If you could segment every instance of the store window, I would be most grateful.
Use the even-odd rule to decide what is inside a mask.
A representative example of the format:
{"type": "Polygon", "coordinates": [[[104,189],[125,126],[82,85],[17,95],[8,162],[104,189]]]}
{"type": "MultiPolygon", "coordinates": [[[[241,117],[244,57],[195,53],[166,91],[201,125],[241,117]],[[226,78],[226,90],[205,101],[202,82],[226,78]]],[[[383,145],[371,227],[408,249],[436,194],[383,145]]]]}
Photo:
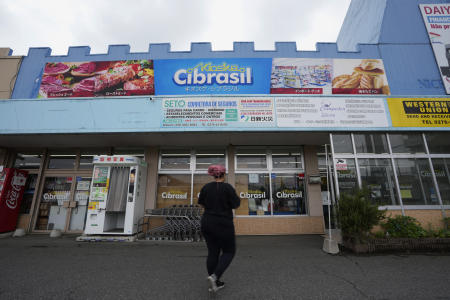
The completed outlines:
{"type": "Polygon", "coordinates": [[[303,174],[278,174],[272,173],[272,187],[273,209],[273,214],[277,215],[296,214],[306,214],[305,202],[303,201],[304,197],[304,178],[303,174]]]}
{"type": "Polygon", "coordinates": [[[191,154],[190,150],[166,150],[161,154],[160,163],[160,170],[190,170],[191,160],[191,154]]]}
{"type": "Polygon", "coordinates": [[[425,149],[422,136],[421,134],[411,133],[406,134],[388,134],[391,145],[392,153],[402,154],[406,154],[425,153],[425,149]]]}
{"type": "Polygon", "coordinates": [[[236,148],[236,190],[241,199],[241,205],[236,211],[236,215],[293,215],[306,214],[306,209],[303,179],[304,175],[303,164],[303,157],[301,148],[297,147],[275,147],[266,149],[258,148],[236,148]]]}
{"type": "Polygon", "coordinates": [[[442,201],[444,205],[450,205],[450,158],[433,158],[432,161],[435,174],[439,189],[442,201]]]}
{"type": "Polygon", "coordinates": [[[380,134],[377,133],[373,134],[354,134],[354,138],[356,153],[371,153],[378,154],[389,153],[387,139],[385,134],[380,134]]]}
{"type": "Polygon", "coordinates": [[[23,196],[20,209],[20,214],[29,214],[31,210],[32,200],[33,202],[33,197],[36,187],[37,179],[38,175],[36,174],[28,174],[26,182],[23,196]]]}
{"type": "Polygon", "coordinates": [[[367,187],[370,192],[370,197],[373,203],[380,205],[399,205],[398,198],[395,187],[395,178],[390,159],[376,158],[371,158],[367,159],[358,159],[362,186],[367,187]]]}
{"type": "MultiPolygon", "coordinates": [[[[158,187],[157,208],[168,207],[174,205],[189,205],[198,203],[198,196],[202,187],[213,179],[207,173],[207,168],[212,164],[218,164],[227,165],[225,149],[211,149],[177,149],[161,150],[160,157],[160,165],[158,187]]],[[[225,174],[225,181],[227,177],[225,174]]]]}
{"type": "Polygon", "coordinates": [[[76,163],[76,159],[77,155],[73,154],[51,154],[49,157],[48,169],[74,169],[76,163]]]}
{"type": "Polygon", "coordinates": [[[240,207],[235,211],[236,215],[271,215],[270,196],[270,187],[269,174],[265,173],[260,174],[256,173],[248,173],[246,174],[236,174],[236,191],[241,200],[240,207]]]}
{"type": "Polygon", "coordinates": [[[157,208],[168,207],[175,205],[191,205],[191,174],[160,174],[158,180],[157,208]]]}
{"type": "Polygon", "coordinates": [[[404,205],[437,205],[439,204],[436,192],[433,183],[432,175],[428,159],[422,158],[400,158],[395,160],[401,196],[404,205]]]}
{"type": "Polygon", "coordinates": [[[196,170],[207,170],[210,165],[214,164],[218,164],[225,165],[226,163],[226,159],[225,151],[221,149],[215,150],[211,149],[213,150],[200,150],[196,151],[195,155],[196,159],[196,170]]]}
{"type": "Polygon", "coordinates": [[[450,133],[448,132],[435,132],[433,133],[426,133],[426,138],[430,154],[450,154],[450,133]]]}
{"type": "Polygon", "coordinates": [[[43,156],[40,154],[26,154],[18,153],[14,164],[14,168],[23,169],[38,169],[40,168],[41,160],[43,156]]]}
{"type": "Polygon", "coordinates": [[[339,159],[338,163],[335,163],[335,166],[337,174],[338,183],[339,191],[339,195],[343,195],[341,194],[346,193],[352,194],[358,187],[357,175],[355,163],[354,159],[347,158],[345,159],[339,159]]]}
{"type": "Polygon", "coordinates": [[[236,158],[236,169],[267,169],[267,155],[265,149],[237,149],[236,158]]]}
{"type": "Polygon", "coordinates": [[[301,154],[300,149],[272,149],[271,153],[272,157],[273,169],[301,169],[302,167],[302,158],[301,154]]]}
{"type": "Polygon", "coordinates": [[[332,136],[334,152],[336,153],[347,154],[352,154],[353,152],[352,142],[351,135],[349,134],[333,134],[332,136]]]}

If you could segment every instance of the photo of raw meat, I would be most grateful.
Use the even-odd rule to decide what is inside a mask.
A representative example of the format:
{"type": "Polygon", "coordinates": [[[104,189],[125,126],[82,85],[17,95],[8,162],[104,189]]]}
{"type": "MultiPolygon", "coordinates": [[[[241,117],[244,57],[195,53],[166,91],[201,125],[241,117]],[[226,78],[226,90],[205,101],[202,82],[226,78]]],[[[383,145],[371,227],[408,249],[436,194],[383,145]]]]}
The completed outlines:
{"type": "Polygon", "coordinates": [[[90,97],[113,96],[146,95],[154,95],[154,78],[153,61],[149,60],[129,60],[127,61],[115,61],[81,62],[47,63],[45,66],[38,97],[43,98],[72,97],[90,97]]]}

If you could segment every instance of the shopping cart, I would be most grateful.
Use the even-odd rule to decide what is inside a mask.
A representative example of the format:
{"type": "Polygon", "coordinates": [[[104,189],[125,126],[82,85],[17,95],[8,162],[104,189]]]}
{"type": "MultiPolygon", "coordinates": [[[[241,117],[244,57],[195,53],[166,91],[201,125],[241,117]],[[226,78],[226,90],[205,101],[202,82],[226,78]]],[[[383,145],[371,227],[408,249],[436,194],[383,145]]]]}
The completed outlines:
{"type": "Polygon", "coordinates": [[[143,218],[141,218],[138,225],[139,237],[148,240],[167,240],[190,241],[199,241],[203,240],[200,223],[201,217],[203,210],[199,205],[175,205],[171,207],[154,209],[147,210],[143,218]],[[152,222],[157,218],[163,218],[164,224],[154,227],[152,222]]]}

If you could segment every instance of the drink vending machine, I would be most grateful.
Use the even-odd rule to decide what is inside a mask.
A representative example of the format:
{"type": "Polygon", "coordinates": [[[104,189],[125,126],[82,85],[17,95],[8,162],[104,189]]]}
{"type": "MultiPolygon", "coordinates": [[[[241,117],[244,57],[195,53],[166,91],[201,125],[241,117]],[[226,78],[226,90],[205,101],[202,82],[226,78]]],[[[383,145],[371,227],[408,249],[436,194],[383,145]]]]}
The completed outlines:
{"type": "Polygon", "coordinates": [[[139,219],[144,216],[144,210],[146,179],[147,169],[146,163],[137,157],[115,155],[117,156],[95,156],[93,162],[94,166],[89,199],[84,235],[132,235],[136,233],[139,219]]]}
{"type": "Polygon", "coordinates": [[[0,165],[0,233],[10,232],[16,230],[17,220],[18,216],[27,178],[28,172],[22,170],[11,168],[4,168],[0,165]]]}

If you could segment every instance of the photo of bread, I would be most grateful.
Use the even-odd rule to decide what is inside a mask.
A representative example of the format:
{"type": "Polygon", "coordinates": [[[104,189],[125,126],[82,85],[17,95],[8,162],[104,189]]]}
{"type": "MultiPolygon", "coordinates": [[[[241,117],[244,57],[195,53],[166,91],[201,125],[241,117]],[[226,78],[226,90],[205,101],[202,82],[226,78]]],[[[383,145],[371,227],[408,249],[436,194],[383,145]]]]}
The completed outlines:
{"type": "Polygon", "coordinates": [[[333,94],[390,94],[389,88],[382,61],[379,59],[334,59],[334,76],[332,82],[333,94]]]}

